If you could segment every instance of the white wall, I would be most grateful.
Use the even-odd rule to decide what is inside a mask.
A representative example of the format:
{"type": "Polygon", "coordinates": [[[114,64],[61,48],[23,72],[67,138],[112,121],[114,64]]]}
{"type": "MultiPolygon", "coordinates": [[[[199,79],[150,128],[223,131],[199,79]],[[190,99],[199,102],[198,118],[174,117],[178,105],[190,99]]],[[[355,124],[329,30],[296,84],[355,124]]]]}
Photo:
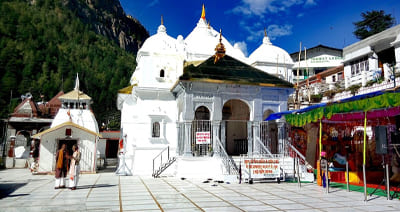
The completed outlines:
{"type": "Polygon", "coordinates": [[[80,164],[81,168],[81,171],[88,172],[95,172],[94,160],[96,153],[96,146],[95,144],[96,136],[92,134],[77,128],[70,126],[65,126],[57,130],[42,135],[40,144],[39,167],[38,172],[50,172],[54,170],[55,166],[55,157],[58,145],[58,139],[66,139],[65,134],[65,129],[70,128],[72,129],[72,135],[70,139],[78,141],[78,146],[82,156],[80,164]]]}

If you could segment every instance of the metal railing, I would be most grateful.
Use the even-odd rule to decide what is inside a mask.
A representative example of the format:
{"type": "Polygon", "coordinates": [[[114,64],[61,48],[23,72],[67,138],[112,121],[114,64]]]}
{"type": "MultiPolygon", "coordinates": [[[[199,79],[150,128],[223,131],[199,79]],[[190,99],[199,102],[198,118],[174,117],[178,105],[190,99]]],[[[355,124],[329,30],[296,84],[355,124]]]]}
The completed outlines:
{"type": "Polygon", "coordinates": [[[239,173],[238,169],[234,161],[228,155],[226,151],[218,137],[214,137],[214,140],[217,144],[217,149],[213,152],[219,155],[219,157],[221,157],[223,163],[229,175],[238,175],[239,173]]]}
{"type": "MultiPolygon", "coordinates": [[[[159,157],[160,158],[160,162],[157,167],[162,167],[163,165],[164,164],[169,162],[170,160],[170,155],[169,146],[165,148],[153,159],[153,177],[159,169],[155,170],[156,165],[156,161],[159,157]],[[167,152],[167,157],[166,161],[163,162],[163,155],[166,150],[167,152]]],[[[164,157],[165,159],[165,156],[164,157]]]]}
{"type": "Polygon", "coordinates": [[[267,148],[266,147],[263,142],[262,142],[260,138],[256,137],[258,138],[255,139],[260,148],[260,152],[261,154],[265,154],[271,156],[272,156],[272,155],[271,151],[267,148]]]}
{"type": "Polygon", "coordinates": [[[304,165],[308,168],[306,169],[314,170],[313,166],[307,162],[306,157],[291,144],[287,141],[286,142],[287,150],[295,153],[295,155],[291,154],[288,151],[286,154],[294,158],[299,158],[300,162],[299,160],[300,165],[304,165]]]}

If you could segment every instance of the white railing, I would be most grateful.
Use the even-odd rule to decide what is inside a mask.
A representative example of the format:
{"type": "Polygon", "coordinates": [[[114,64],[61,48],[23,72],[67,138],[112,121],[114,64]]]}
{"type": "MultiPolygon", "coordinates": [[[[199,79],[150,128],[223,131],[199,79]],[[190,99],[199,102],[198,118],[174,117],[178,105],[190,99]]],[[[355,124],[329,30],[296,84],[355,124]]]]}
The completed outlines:
{"type": "Polygon", "coordinates": [[[289,151],[289,150],[294,152],[295,154],[296,155],[292,155],[288,152],[286,153],[284,153],[291,157],[295,158],[299,158],[300,160],[301,165],[305,165],[307,168],[308,169],[312,170],[314,169],[312,165],[307,162],[306,157],[291,144],[287,141],[286,140],[286,144],[288,148],[286,149],[289,151]]]}
{"type": "Polygon", "coordinates": [[[267,148],[266,147],[262,142],[260,139],[260,137],[259,139],[257,136],[256,141],[260,147],[260,153],[262,154],[266,154],[270,156],[272,156],[272,155],[271,151],[267,148]]]}
{"type": "Polygon", "coordinates": [[[221,157],[223,163],[229,175],[238,175],[239,173],[239,172],[234,161],[228,155],[226,151],[218,137],[214,137],[214,140],[217,144],[217,148],[214,152],[216,155],[217,153],[219,157],[221,157]]]}

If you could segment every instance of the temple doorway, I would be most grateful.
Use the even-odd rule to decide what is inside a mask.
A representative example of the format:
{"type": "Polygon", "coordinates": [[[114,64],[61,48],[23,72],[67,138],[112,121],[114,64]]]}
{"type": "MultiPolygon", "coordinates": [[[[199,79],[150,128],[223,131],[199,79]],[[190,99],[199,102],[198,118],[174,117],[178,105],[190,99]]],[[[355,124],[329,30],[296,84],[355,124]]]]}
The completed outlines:
{"type": "Polygon", "coordinates": [[[57,150],[58,151],[64,143],[65,145],[66,143],[66,147],[68,154],[68,155],[72,155],[73,153],[72,146],[75,144],[77,144],[77,140],[73,139],[60,139],[58,143],[57,150]]]}
{"type": "Polygon", "coordinates": [[[248,154],[248,126],[247,126],[250,116],[250,110],[247,104],[241,100],[234,99],[226,102],[223,107],[222,112],[223,119],[225,123],[226,127],[225,133],[226,143],[226,150],[229,155],[233,155],[248,154]]]}
{"type": "Polygon", "coordinates": [[[208,108],[204,106],[201,106],[196,109],[195,114],[194,120],[192,124],[192,153],[196,156],[204,156],[210,154],[212,151],[212,147],[213,143],[212,138],[212,134],[210,116],[210,112],[208,108]]]}

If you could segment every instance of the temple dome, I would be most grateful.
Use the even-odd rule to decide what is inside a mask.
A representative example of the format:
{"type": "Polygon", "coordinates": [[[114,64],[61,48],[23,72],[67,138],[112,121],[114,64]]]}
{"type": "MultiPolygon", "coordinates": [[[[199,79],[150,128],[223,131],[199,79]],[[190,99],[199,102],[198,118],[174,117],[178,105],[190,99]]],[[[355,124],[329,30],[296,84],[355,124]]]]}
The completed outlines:
{"type": "Polygon", "coordinates": [[[251,54],[250,55],[248,60],[250,65],[251,65],[257,62],[270,63],[275,64],[277,63],[290,65],[288,64],[293,64],[293,61],[290,56],[286,51],[279,47],[272,44],[269,38],[265,33],[265,37],[263,39],[263,43],[251,54]]]}
{"type": "MultiPolygon", "coordinates": [[[[215,46],[219,43],[219,32],[213,29],[210,25],[206,23],[204,10],[203,8],[202,16],[199,20],[196,26],[190,34],[186,37],[185,42],[187,48],[188,54],[187,60],[190,61],[206,60],[210,56],[214,55],[215,50],[215,46]]],[[[222,36],[222,42],[226,50],[226,54],[243,61],[245,60],[245,56],[241,50],[235,49],[231,44],[226,38],[222,36]]]]}
{"type": "Polygon", "coordinates": [[[154,53],[173,54],[177,54],[179,51],[178,43],[177,40],[167,34],[166,29],[166,28],[162,23],[158,28],[157,33],[151,36],[147,39],[146,40],[143,45],[140,49],[138,53],[138,58],[145,52],[150,53],[154,53]]]}

